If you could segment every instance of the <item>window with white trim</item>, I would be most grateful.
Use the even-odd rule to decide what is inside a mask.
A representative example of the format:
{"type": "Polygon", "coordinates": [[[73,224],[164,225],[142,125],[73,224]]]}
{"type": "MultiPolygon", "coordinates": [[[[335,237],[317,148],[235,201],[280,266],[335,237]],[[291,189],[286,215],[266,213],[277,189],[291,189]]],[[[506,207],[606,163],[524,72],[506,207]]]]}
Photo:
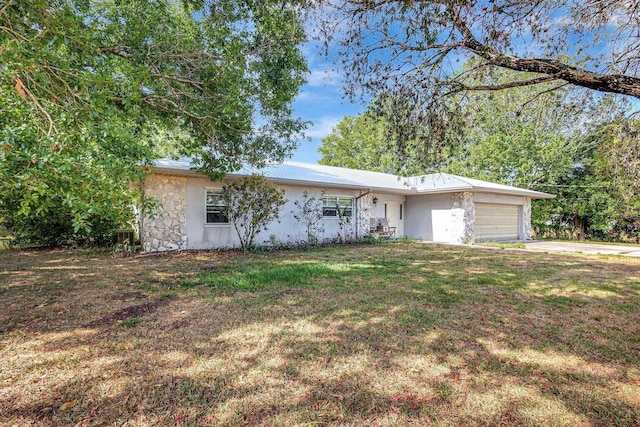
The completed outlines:
{"type": "Polygon", "coordinates": [[[348,197],[328,196],[323,198],[323,217],[338,217],[338,209],[341,215],[349,217],[353,215],[353,204],[354,198],[352,197],[348,197]]]}
{"type": "Polygon", "coordinates": [[[225,212],[227,204],[222,192],[222,190],[216,190],[212,189],[206,191],[206,224],[229,224],[229,219],[225,212]]]}

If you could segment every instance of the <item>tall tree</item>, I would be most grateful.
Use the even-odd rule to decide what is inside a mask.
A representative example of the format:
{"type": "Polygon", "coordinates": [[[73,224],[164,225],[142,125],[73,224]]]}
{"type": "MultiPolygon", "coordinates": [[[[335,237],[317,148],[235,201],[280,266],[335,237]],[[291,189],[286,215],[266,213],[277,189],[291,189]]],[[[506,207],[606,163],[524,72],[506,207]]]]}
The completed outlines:
{"type": "Polygon", "coordinates": [[[363,114],[356,116],[346,116],[337,124],[329,135],[322,139],[322,143],[318,150],[322,155],[319,163],[328,165],[369,170],[408,176],[427,173],[441,168],[459,145],[464,124],[461,120],[454,131],[451,126],[448,131],[449,137],[438,134],[427,137],[428,128],[415,132],[402,125],[412,113],[412,101],[400,99],[392,96],[380,96],[371,103],[363,114]],[[421,143],[421,137],[425,138],[427,143],[421,143]],[[418,136],[418,132],[425,135],[418,136]]]}
{"type": "MultiPolygon", "coordinates": [[[[531,188],[542,181],[552,185],[560,177],[570,175],[575,164],[580,162],[583,156],[588,156],[591,146],[586,137],[601,124],[610,122],[623,115],[629,108],[628,102],[609,96],[596,95],[592,92],[565,87],[556,89],[548,83],[538,88],[527,87],[513,88],[495,92],[476,92],[466,96],[460,104],[460,114],[465,119],[459,150],[450,153],[447,169],[452,172],[498,182],[511,183],[531,188]]],[[[498,86],[515,79],[515,72],[498,68],[488,69],[489,74],[468,73],[466,80],[470,85],[490,84],[498,86]]],[[[464,70],[473,69],[478,61],[471,61],[464,65],[464,70]]]]}
{"type": "Polygon", "coordinates": [[[301,86],[307,68],[299,47],[304,38],[297,4],[278,1],[227,0],[218,1],[120,0],[9,0],[0,4],[0,128],[2,135],[0,155],[0,217],[12,224],[65,212],[59,224],[72,224],[76,231],[92,229],[101,216],[98,207],[129,205],[132,199],[127,183],[140,177],[138,164],[147,163],[154,157],[155,144],[167,142],[152,135],[156,133],[178,135],[181,143],[168,150],[165,143],[160,151],[193,156],[201,170],[215,177],[238,167],[243,162],[258,164],[284,158],[296,146],[298,134],[306,124],[292,117],[291,102],[301,86]]]}
{"type": "Polygon", "coordinates": [[[321,155],[319,164],[357,169],[361,169],[389,173],[397,173],[399,166],[388,137],[386,121],[384,118],[368,113],[356,116],[346,116],[336,125],[330,134],[321,140],[321,146],[317,149],[321,155]]]}
{"type": "Polygon", "coordinates": [[[22,99],[41,135],[51,135],[65,130],[69,124],[80,126],[87,120],[97,121],[109,110],[123,110],[135,118],[149,115],[171,121],[171,127],[180,124],[191,131],[193,143],[182,148],[185,154],[195,154],[210,169],[224,172],[245,160],[256,163],[282,158],[295,144],[294,136],[303,126],[302,122],[291,118],[291,103],[304,79],[306,65],[299,48],[304,36],[296,7],[277,1],[163,1],[141,0],[131,1],[28,0],[7,2],[0,11],[1,57],[3,65],[0,83],[5,88],[14,87],[14,96],[22,99]],[[75,117],[72,123],[61,123],[60,114],[75,117]]]}
{"type": "Polygon", "coordinates": [[[611,175],[620,194],[624,200],[635,199],[640,199],[640,120],[620,120],[610,123],[603,127],[596,133],[595,138],[599,143],[602,160],[602,167],[611,175]]]}
{"type": "Polygon", "coordinates": [[[569,174],[559,176],[552,182],[541,182],[533,188],[554,193],[557,198],[549,200],[539,200],[534,203],[532,213],[532,224],[539,234],[559,238],[565,238],[613,240],[640,240],[640,198],[625,191],[626,187],[619,185],[619,177],[611,169],[607,151],[607,139],[603,140],[603,131],[610,128],[612,124],[605,124],[583,140],[583,147],[569,174]]]}
{"type": "MultiPolygon", "coordinates": [[[[611,121],[626,111],[628,104],[612,97],[593,96],[593,93],[565,88],[539,93],[539,88],[523,87],[494,92],[476,92],[459,100],[451,98],[457,104],[460,121],[457,125],[455,146],[443,145],[440,134],[423,136],[432,140],[430,146],[440,143],[437,154],[428,152],[423,145],[413,140],[407,140],[402,148],[403,156],[397,155],[399,141],[406,137],[396,135],[397,126],[390,122],[403,120],[397,117],[399,106],[412,104],[388,97],[376,99],[362,116],[345,117],[323,141],[319,150],[322,154],[321,163],[406,174],[415,174],[443,171],[499,182],[512,183],[530,187],[563,174],[570,174],[573,166],[585,148],[581,143],[597,125],[611,121]]],[[[514,79],[514,71],[493,68],[490,75],[476,73],[465,78],[468,84],[492,83],[498,85],[514,79]]],[[[464,65],[464,70],[474,68],[478,61],[471,61],[464,65]]]]}
{"type": "Polygon", "coordinates": [[[410,103],[412,108],[403,110],[406,119],[400,124],[407,137],[399,143],[418,138],[423,145],[428,145],[435,134],[445,134],[452,124],[456,128],[460,120],[458,104],[465,96],[452,99],[452,95],[536,85],[540,92],[570,85],[611,93],[640,97],[640,54],[640,9],[638,2],[626,0],[600,1],[549,1],[527,0],[463,1],[455,0],[409,1],[398,0],[386,1],[334,0],[323,14],[324,32],[329,48],[337,45],[346,79],[346,93],[353,98],[363,94],[376,97],[389,95],[410,103]],[[466,75],[493,67],[501,67],[518,73],[508,82],[470,84],[466,75]],[[460,65],[473,57],[478,60],[475,67],[463,72],[460,65]]]}
{"type": "MultiPolygon", "coordinates": [[[[614,187],[614,179],[603,163],[601,134],[603,129],[609,129],[609,122],[626,122],[621,116],[629,107],[627,103],[613,97],[590,96],[594,93],[564,88],[539,94],[539,89],[522,87],[495,92],[480,92],[469,95],[463,104],[463,115],[468,123],[463,132],[463,143],[452,153],[443,169],[451,173],[553,193],[556,199],[535,201],[532,210],[532,224],[537,233],[558,238],[573,238],[624,239],[638,233],[628,227],[638,218],[627,209],[633,204],[622,203],[614,187]]],[[[482,77],[499,84],[512,78],[510,70],[494,70],[491,76],[482,77]]]]}

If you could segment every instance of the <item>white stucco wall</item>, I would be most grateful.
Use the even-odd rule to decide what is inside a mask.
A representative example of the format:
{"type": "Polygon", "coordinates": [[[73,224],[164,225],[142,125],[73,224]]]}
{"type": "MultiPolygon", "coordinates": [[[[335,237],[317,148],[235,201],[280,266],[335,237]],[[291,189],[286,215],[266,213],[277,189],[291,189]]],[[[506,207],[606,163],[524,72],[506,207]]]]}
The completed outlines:
{"type": "MultiPolygon", "coordinates": [[[[221,189],[225,183],[221,182],[214,183],[205,178],[189,178],[186,185],[187,205],[186,219],[187,227],[187,248],[192,249],[206,249],[224,247],[236,247],[240,244],[233,224],[206,224],[205,209],[205,195],[207,189],[221,189]]],[[[295,205],[295,201],[304,202],[303,194],[306,190],[310,196],[321,198],[324,190],[324,196],[335,196],[356,197],[365,192],[360,190],[351,190],[331,188],[321,188],[298,186],[282,186],[285,190],[286,204],[280,209],[280,221],[269,224],[267,231],[262,231],[256,236],[255,243],[259,245],[269,244],[272,234],[279,242],[303,242],[307,240],[306,226],[294,218],[294,214],[299,214],[299,208],[295,205]]],[[[338,218],[322,218],[320,225],[325,230],[318,234],[321,241],[327,241],[340,239],[351,239],[355,237],[356,221],[355,216],[350,224],[341,231],[338,218]]],[[[356,213],[360,237],[363,230],[368,230],[368,213],[372,212],[369,200],[364,196],[357,205],[364,206],[367,210],[356,213]]]]}
{"type": "Polygon", "coordinates": [[[370,226],[370,219],[372,216],[375,207],[373,203],[373,196],[370,192],[369,194],[365,194],[357,200],[357,237],[361,237],[365,236],[369,234],[370,226]]]}
{"type": "MultiPolygon", "coordinates": [[[[359,198],[356,207],[356,215],[345,229],[340,229],[338,218],[322,218],[321,225],[324,230],[318,236],[321,241],[327,241],[365,236],[369,230],[369,218],[383,218],[385,202],[391,226],[397,227],[396,236],[408,236],[430,241],[454,243],[470,243],[474,242],[475,203],[494,203],[520,205],[521,218],[521,238],[531,239],[531,199],[526,197],[466,192],[408,196],[374,192],[359,198]],[[403,220],[399,219],[399,205],[403,205],[403,220]],[[372,203],[375,196],[377,203],[372,203]]],[[[143,229],[144,251],[156,251],[182,249],[208,249],[240,246],[233,224],[206,224],[205,194],[208,189],[222,189],[224,182],[215,183],[204,177],[182,177],[166,175],[152,175],[145,182],[146,194],[158,200],[160,207],[154,218],[146,218],[143,229]]],[[[255,244],[269,244],[271,235],[281,242],[303,242],[307,240],[306,226],[293,216],[300,211],[294,202],[302,202],[305,190],[314,197],[330,196],[359,197],[365,190],[354,190],[284,185],[286,204],[281,208],[280,221],[271,223],[266,231],[259,232],[255,244]]]]}
{"type": "Polygon", "coordinates": [[[451,199],[451,194],[433,194],[431,195],[416,195],[407,196],[405,204],[405,209],[406,213],[405,220],[405,233],[407,236],[421,239],[428,241],[434,241],[434,226],[433,228],[434,216],[437,221],[441,217],[448,217],[452,206],[451,199]]]}
{"type": "MultiPolygon", "coordinates": [[[[208,189],[222,189],[224,182],[213,182],[204,177],[181,177],[160,174],[149,176],[145,183],[147,195],[155,198],[159,205],[154,218],[145,219],[143,236],[145,240],[145,252],[181,249],[208,249],[240,246],[237,234],[232,224],[206,224],[205,194],[208,189]]],[[[365,190],[352,190],[296,186],[283,186],[287,203],[280,209],[280,221],[271,223],[266,231],[260,232],[255,239],[255,244],[268,244],[272,235],[280,242],[303,242],[307,240],[306,226],[293,216],[300,213],[295,201],[304,201],[303,194],[306,190],[310,196],[321,198],[323,194],[329,196],[359,197],[365,190]]],[[[321,241],[352,239],[357,235],[361,237],[369,232],[369,218],[377,208],[372,202],[374,195],[368,194],[359,199],[356,208],[356,216],[341,230],[339,218],[324,217],[319,224],[324,230],[318,234],[321,241]]],[[[376,193],[380,201],[404,203],[404,196],[376,193]]]]}
{"type": "Polygon", "coordinates": [[[476,192],[458,192],[440,194],[407,196],[406,201],[405,235],[429,241],[452,243],[474,243],[475,211],[475,203],[490,203],[516,205],[520,206],[520,238],[531,239],[531,199],[526,197],[476,192]]]}

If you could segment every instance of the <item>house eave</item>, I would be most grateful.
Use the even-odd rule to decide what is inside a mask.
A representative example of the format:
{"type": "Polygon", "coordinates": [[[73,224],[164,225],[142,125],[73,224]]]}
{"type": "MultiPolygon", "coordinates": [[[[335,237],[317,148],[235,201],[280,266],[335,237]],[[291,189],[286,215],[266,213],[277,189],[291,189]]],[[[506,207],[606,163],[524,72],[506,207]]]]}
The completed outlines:
{"type": "Polygon", "coordinates": [[[536,199],[551,199],[556,197],[555,195],[523,189],[516,188],[510,189],[504,189],[487,187],[471,186],[460,186],[456,187],[451,187],[443,189],[418,189],[414,194],[424,195],[431,194],[442,194],[456,192],[464,192],[483,193],[500,194],[514,196],[530,197],[536,199]]]}
{"type": "MultiPolygon", "coordinates": [[[[347,184],[324,182],[305,180],[299,180],[280,178],[267,177],[268,180],[277,184],[297,186],[308,186],[332,188],[356,190],[370,190],[373,192],[380,192],[398,194],[414,194],[409,190],[404,190],[385,187],[380,187],[355,184],[347,184]]],[[[232,179],[238,179],[243,177],[246,175],[236,174],[228,174],[227,176],[232,179]]]]}
{"type": "Polygon", "coordinates": [[[516,196],[529,197],[533,199],[552,199],[557,196],[550,194],[531,190],[521,189],[514,187],[513,190],[509,189],[483,188],[485,187],[474,187],[473,192],[486,193],[500,194],[516,196]]]}
{"type": "MultiPolygon", "coordinates": [[[[282,185],[301,186],[309,186],[331,188],[350,190],[370,190],[373,192],[409,195],[416,192],[408,188],[407,190],[400,189],[352,184],[346,184],[301,180],[267,177],[268,180],[274,183],[282,185]]],[[[151,167],[153,173],[165,175],[193,177],[208,178],[206,174],[192,169],[189,170],[183,169],[160,167],[151,167]]],[[[222,179],[228,179],[235,180],[240,179],[246,176],[245,174],[229,173],[222,179]]]]}
{"type": "Polygon", "coordinates": [[[162,167],[153,166],[149,169],[155,174],[177,176],[200,177],[205,177],[207,176],[198,171],[190,169],[182,169],[162,167]]]}
{"type": "MultiPolygon", "coordinates": [[[[302,186],[310,186],[351,190],[370,190],[373,192],[394,194],[407,196],[414,195],[443,194],[457,192],[472,192],[498,194],[526,197],[530,197],[534,199],[551,199],[557,197],[554,195],[515,187],[509,188],[499,188],[475,186],[459,186],[437,189],[423,189],[412,187],[406,189],[402,188],[385,187],[366,185],[323,182],[308,180],[301,180],[272,177],[267,177],[270,181],[281,185],[302,186]]],[[[199,171],[192,169],[171,168],[154,166],[150,169],[156,174],[192,177],[208,178],[208,176],[199,171]]],[[[246,174],[236,173],[231,173],[226,175],[226,179],[239,179],[246,176],[246,174]]]]}

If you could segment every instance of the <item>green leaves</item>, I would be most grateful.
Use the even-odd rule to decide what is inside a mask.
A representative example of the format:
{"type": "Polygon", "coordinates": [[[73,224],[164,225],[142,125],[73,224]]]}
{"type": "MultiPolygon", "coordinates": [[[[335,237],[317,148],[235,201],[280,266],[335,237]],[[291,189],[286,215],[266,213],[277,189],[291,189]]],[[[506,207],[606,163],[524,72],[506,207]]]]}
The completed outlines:
{"type": "Polygon", "coordinates": [[[224,187],[223,193],[227,201],[226,213],[232,222],[240,240],[241,248],[245,251],[251,249],[254,245],[254,239],[258,232],[266,228],[269,223],[278,219],[280,207],[286,203],[284,197],[285,191],[262,176],[254,174],[233,182],[224,187]]]}
{"type": "Polygon", "coordinates": [[[393,155],[393,148],[389,140],[386,122],[383,118],[376,117],[371,114],[364,114],[359,116],[346,116],[339,122],[328,136],[322,139],[322,144],[318,150],[322,155],[319,162],[326,165],[391,173],[397,172],[400,168],[400,163],[393,155]]]}
{"type": "Polygon", "coordinates": [[[615,186],[619,191],[622,198],[626,200],[633,199],[640,199],[640,120],[631,120],[621,119],[602,127],[594,136],[602,159],[600,167],[608,171],[612,176],[615,186]]]}
{"type": "MultiPolygon", "coordinates": [[[[469,121],[464,133],[464,148],[451,156],[447,166],[451,173],[552,193],[558,197],[551,200],[538,200],[533,203],[532,224],[540,236],[563,238],[576,238],[595,237],[603,239],[619,238],[618,224],[624,210],[612,192],[613,188],[610,174],[601,168],[601,155],[596,148],[593,135],[602,124],[613,120],[628,107],[624,102],[606,97],[591,97],[588,93],[565,88],[548,92],[552,85],[539,88],[525,87],[487,93],[476,93],[465,98],[465,115],[469,121]]],[[[514,79],[513,73],[495,69],[492,74],[471,73],[467,77],[471,85],[501,84],[514,79]]],[[[467,69],[473,70],[473,62],[465,65],[467,69]]]]}
{"type": "Polygon", "coordinates": [[[280,2],[224,1],[215,2],[129,1],[104,0],[99,2],[26,0],[9,6],[0,17],[3,85],[19,86],[15,94],[24,100],[22,104],[39,123],[40,133],[49,133],[48,125],[58,126],[58,113],[72,114],[76,120],[100,120],[105,110],[123,110],[134,116],[169,121],[172,126],[180,126],[192,134],[192,142],[183,146],[182,154],[200,157],[203,149],[208,152],[203,165],[225,172],[245,160],[279,159],[289,152],[304,124],[291,118],[291,103],[304,79],[307,68],[298,46],[305,38],[296,6],[280,2]],[[262,130],[255,122],[268,123],[262,130]],[[257,143],[262,156],[255,155],[256,147],[257,143]]]}
{"type": "Polygon", "coordinates": [[[82,135],[63,136],[59,135],[36,140],[26,128],[5,128],[2,136],[5,141],[11,141],[10,147],[0,154],[0,216],[19,239],[46,245],[55,245],[77,243],[110,243],[112,229],[126,224],[133,219],[132,204],[136,201],[129,186],[129,180],[141,175],[141,171],[135,163],[123,169],[120,164],[120,159],[96,144],[87,144],[82,135]]]}
{"type": "Polygon", "coordinates": [[[38,211],[40,219],[57,210],[64,213],[56,223],[72,225],[72,234],[79,236],[95,228],[100,216],[120,223],[133,195],[128,185],[141,177],[139,168],[159,155],[192,156],[201,170],[216,178],[246,162],[257,164],[284,158],[294,148],[305,123],[292,117],[291,103],[304,79],[307,68],[298,46],[305,39],[295,3],[240,1],[105,0],[88,2],[81,0],[25,0],[9,4],[0,15],[0,122],[2,157],[0,192],[0,217],[14,228],[38,211]],[[113,206],[114,212],[96,206],[113,206]]]}

